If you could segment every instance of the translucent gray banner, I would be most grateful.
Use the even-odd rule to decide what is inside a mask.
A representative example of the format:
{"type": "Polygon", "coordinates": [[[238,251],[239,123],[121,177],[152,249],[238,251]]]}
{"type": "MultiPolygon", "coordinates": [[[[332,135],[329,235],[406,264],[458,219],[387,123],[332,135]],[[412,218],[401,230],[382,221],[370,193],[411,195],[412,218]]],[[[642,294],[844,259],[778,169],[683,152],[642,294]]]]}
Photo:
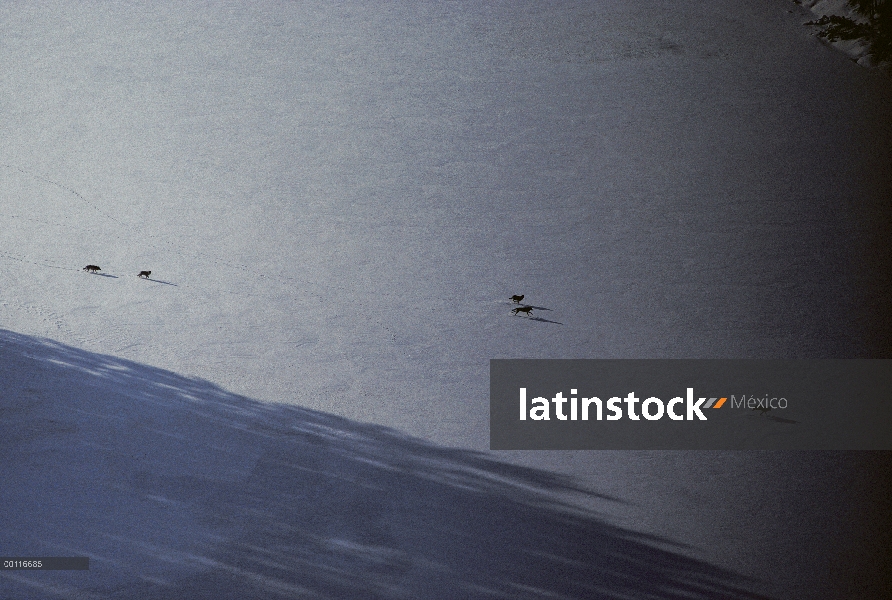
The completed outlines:
{"type": "Polygon", "coordinates": [[[686,450],[691,449],[892,450],[892,360],[490,360],[491,450],[568,450],[597,449],[686,450]]]}

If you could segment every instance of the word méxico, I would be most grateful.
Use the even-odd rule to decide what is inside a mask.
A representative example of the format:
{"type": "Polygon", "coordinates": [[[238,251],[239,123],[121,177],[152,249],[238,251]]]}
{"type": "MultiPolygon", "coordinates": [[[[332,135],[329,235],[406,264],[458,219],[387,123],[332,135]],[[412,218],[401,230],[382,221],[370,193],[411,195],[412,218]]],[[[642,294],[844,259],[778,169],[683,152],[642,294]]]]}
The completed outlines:
{"type": "MultiPolygon", "coordinates": [[[[698,420],[708,420],[700,408],[719,408],[727,399],[723,398],[713,406],[716,399],[712,398],[707,406],[702,406],[708,399],[700,397],[695,403],[693,388],[687,388],[686,398],[675,397],[665,404],[660,398],[650,397],[642,402],[632,391],[625,398],[611,397],[605,402],[596,397],[578,399],[575,395],[565,399],[560,391],[550,401],[542,397],[532,398],[528,406],[526,388],[519,388],[519,420],[551,420],[551,408],[550,403],[554,405],[554,415],[559,420],[588,420],[593,406],[596,420],[604,420],[605,405],[610,414],[606,414],[606,420],[619,420],[623,418],[623,402],[629,420],[659,420],[665,415],[674,420],[694,420],[695,415],[698,420]],[[680,404],[685,405],[685,414],[676,413],[676,407],[680,404]],[[569,418],[565,411],[565,405],[569,402],[569,418]],[[636,412],[636,405],[640,401],[640,414],[636,412]]],[[[577,394],[577,389],[571,389],[571,395],[577,394]]]]}

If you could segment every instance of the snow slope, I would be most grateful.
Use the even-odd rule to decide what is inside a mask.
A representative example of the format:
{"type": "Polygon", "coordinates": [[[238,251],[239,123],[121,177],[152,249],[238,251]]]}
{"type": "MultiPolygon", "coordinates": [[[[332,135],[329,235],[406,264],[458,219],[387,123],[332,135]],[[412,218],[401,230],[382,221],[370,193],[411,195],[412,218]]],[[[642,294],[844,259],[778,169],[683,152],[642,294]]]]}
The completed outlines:
{"type": "MultiPolygon", "coordinates": [[[[90,572],[2,573],[12,597],[159,598],[209,597],[222,598],[313,597],[362,598],[570,597],[672,596],[674,590],[685,589],[688,598],[754,598],[744,577],[686,556],[674,544],[616,526],[560,503],[559,496],[583,493],[567,478],[501,463],[478,452],[441,448],[379,426],[359,424],[327,413],[258,402],[231,394],[209,383],[128,361],[3,331],[4,378],[17,401],[4,406],[1,430],[7,465],[1,473],[0,499],[4,507],[3,546],[42,556],[70,555],[91,557],[90,572]]],[[[616,499],[589,496],[610,504],[616,499]]]]}
{"type": "MultiPolygon", "coordinates": [[[[653,575],[653,593],[667,596],[679,572],[732,587],[736,580],[710,564],[762,579],[745,588],[786,598],[844,597],[881,588],[875,550],[890,540],[872,519],[881,513],[888,455],[688,453],[488,453],[488,359],[498,358],[889,356],[891,262],[888,245],[892,90],[888,79],[860,68],[808,36],[809,13],[788,2],[439,3],[395,2],[36,3],[0,5],[2,135],[0,143],[0,302],[2,402],[5,453],[32,461],[1,468],[3,503],[14,508],[16,528],[3,527],[0,553],[29,553],[63,547],[97,556],[88,579],[69,574],[0,574],[0,584],[46,596],[124,597],[139,580],[144,597],[177,596],[198,569],[218,593],[235,577],[245,598],[281,584],[299,585],[311,544],[348,544],[350,561],[331,551],[318,560],[339,576],[314,583],[317,592],[357,598],[373,562],[406,574],[370,596],[439,597],[416,587],[438,569],[472,572],[473,562],[447,558],[485,540],[509,556],[526,555],[546,538],[559,547],[561,510],[550,499],[542,531],[515,546],[510,535],[455,525],[468,544],[434,533],[426,545],[413,536],[419,519],[477,501],[460,487],[430,488],[417,467],[391,467],[403,454],[449,456],[431,468],[439,476],[469,468],[465,453],[483,450],[488,473],[512,464],[567,475],[595,495],[575,494],[573,502],[600,511],[577,527],[641,543],[629,552],[664,557],[672,567],[653,575]],[[288,437],[305,423],[332,423],[339,432],[313,473],[357,469],[363,482],[391,468],[409,480],[387,480],[376,523],[402,530],[371,541],[347,516],[338,531],[307,525],[300,542],[283,550],[274,526],[304,527],[265,486],[282,486],[304,513],[331,499],[349,515],[370,502],[363,484],[326,488],[313,479],[270,472],[303,456],[307,442],[288,437]],[[292,575],[213,568],[249,554],[247,547],[287,555],[292,575]],[[51,485],[67,487],[68,513],[23,502],[51,485]],[[368,459],[362,422],[394,429],[368,459]],[[507,297],[518,292],[537,308],[534,319],[510,316],[507,297]],[[682,553],[647,546],[633,530],[691,546],[682,553]],[[238,526],[231,523],[255,502],[263,514],[238,526]],[[81,508],[99,522],[73,526],[81,508]],[[184,407],[194,400],[206,408],[197,417],[184,407]],[[80,270],[92,262],[104,270],[96,276],[80,270]]],[[[456,577],[455,596],[516,584],[517,573],[493,568],[491,578],[456,577]]],[[[481,508],[470,522],[483,524],[502,511],[527,523],[532,500],[510,510],[481,508]]],[[[489,503],[508,502],[509,490],[487,482],[483,498],[489,503]]],[[[592,548],[570,539],[566,561],[592,548]]],[[[549,591],[586,597],[551,580],[549,591]]],[[[594,578],[588,564],[572,580],[594,578]]]]}

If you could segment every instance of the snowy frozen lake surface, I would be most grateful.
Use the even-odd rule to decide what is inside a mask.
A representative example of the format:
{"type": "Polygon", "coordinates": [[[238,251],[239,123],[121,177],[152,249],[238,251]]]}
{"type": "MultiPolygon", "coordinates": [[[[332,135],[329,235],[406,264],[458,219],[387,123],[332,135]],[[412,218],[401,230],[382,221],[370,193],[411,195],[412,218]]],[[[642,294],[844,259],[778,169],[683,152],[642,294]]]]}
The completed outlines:
{"type": "Polygon", "coordinates": [[[815,16],[785,0],[603,2],[513,2],[7,3],[0,7],[2,137],[0,148],[0,555],[91,555],[91,572],[0,573],[0,598],[133,598],[234,597],[452,598],[491,597],[827,598],[880,597],[889,542],[889,453],[631,452],[489,452],[488,361],[493,358],[805,358],[890,357],[892,82],[818,42],[802,24],[815,16]],[[512,293],[538,308],[532,318],[510,316],[512,293]]]}

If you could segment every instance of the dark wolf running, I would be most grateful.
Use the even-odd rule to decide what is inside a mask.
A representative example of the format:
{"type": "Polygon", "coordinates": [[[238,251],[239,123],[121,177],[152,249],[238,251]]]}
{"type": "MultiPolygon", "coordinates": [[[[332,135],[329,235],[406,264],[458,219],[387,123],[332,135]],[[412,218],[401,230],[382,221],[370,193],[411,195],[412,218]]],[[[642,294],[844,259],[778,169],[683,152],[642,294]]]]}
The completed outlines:
{"type": "Polygon", "coordinates": [[[529,306],[522,306],[524,307],[519,307],[512,309],[512,313],[516,316],[521,312],[526,313],[529,317],[529,314],[530,316],[533,309],[533,307],[529,306]]]}
{"type": "Polygon", "coordinates": [[[514,295],[510,298],[514,303],[518,304],[523,300],[524,296],[525,295],[514,295]]]}
{"type": "Polygon", "coordinates": [[[151,273],[151,271],[141,271],[137,276],[139,277],[148,279],[150,277],[151,273]]]}
{"type": "Polygon", "coordinates": [[[101,269],[100,267],[95,265],[88,265],[83,268],[83,271],[86,271],[91,273],[95,273],[102,270],[101,269]]]}

